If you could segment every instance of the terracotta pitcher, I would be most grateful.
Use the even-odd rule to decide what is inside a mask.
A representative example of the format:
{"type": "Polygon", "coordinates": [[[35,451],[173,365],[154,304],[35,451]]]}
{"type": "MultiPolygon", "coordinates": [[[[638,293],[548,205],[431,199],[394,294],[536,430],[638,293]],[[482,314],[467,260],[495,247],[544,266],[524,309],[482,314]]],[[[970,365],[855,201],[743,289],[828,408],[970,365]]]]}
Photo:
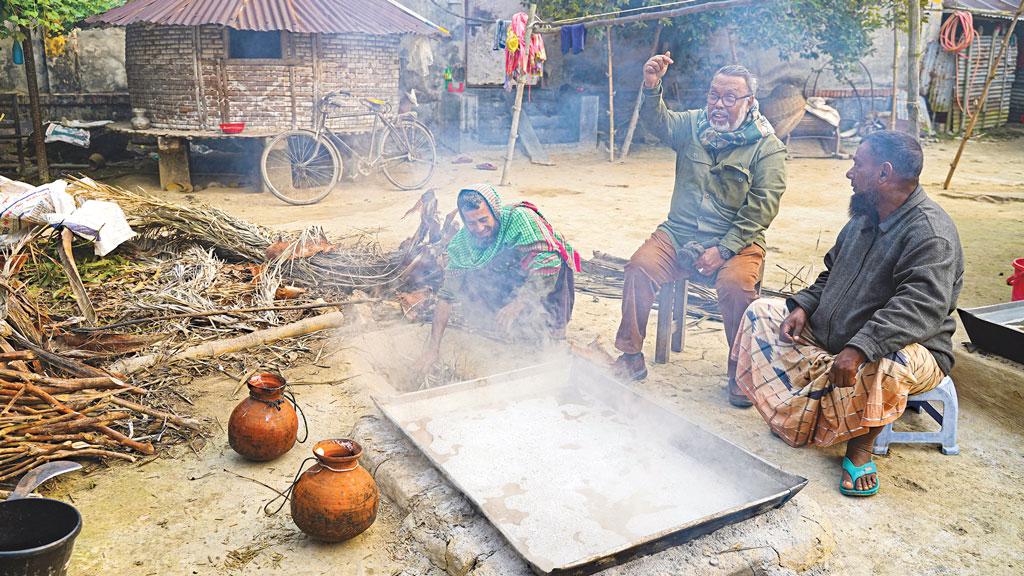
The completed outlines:
{"type": "Polygon", "coordinates": [[[357,442],[346,439],[329,439],[318,442],[313,450],[317,463],[301,475],[295,484],[291,496],[291,512],[294,522],[302,531],[316,539],[329,542],[340,542],[351,538],[365,531],[376,519],[379,500],[379,492],[373,477],[357,463],[362,454],[362,448],[357,442]]]}
{"type": "Polygon", "coordinates": [[[240,455],[250,460],[259,461],[267,461],[272,460],[286,453],[296,443],[298,427],[298,418],[293,397],[287,396],[285,390],[286,383],[282,375],[271,373],[259,373],[252,376],[248,382],[249,396],[235,407],[229,419],[228,436],[230,446],[240,455]]]}

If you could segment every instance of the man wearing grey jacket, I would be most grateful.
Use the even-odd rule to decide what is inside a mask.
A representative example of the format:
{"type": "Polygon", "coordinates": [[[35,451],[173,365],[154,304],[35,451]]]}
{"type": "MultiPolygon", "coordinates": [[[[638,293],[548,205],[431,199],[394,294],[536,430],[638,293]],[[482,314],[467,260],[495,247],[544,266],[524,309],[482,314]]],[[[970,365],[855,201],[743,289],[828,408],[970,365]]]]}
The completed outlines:
{"type": "Polygon", "coordinates": [[[849,221],[825,257],[825,268],[814,284],[786,301],[757,300],[746,310],[732,355],[737,364],[736,384],[752,401],[776,435],[795,447],[811,443],[823,447],[847,441],[840,492],[856,497],[876,494],[879,483],[870,448],[883,427],[901,417],[909,396],[935,388],[952,367],[953,312],[963,282],[963,256],[957,230],[950,216],[918,185],[924,157],[920,145],[907,134],[884,131],[869,135],[859,146],[848,174],[853,190],[849,221]]]}

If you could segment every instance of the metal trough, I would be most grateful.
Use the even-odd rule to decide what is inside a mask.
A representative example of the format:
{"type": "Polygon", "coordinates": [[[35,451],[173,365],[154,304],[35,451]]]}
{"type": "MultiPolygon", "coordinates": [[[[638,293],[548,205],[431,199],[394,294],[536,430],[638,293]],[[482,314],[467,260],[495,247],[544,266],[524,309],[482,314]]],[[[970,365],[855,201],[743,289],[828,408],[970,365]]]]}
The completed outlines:
{"type": "Polygon", "coordinates": [[[377,401],[388,418],[471,500],[537,572],[545,574],[589,574],[640,555],[673,546],[782,505],[807,484],[807,479],[787,473],[737,446],[686,421],[678,415],[622,385],[586,361],[574,358],[471,381],[463,382],[377,401]]]}
{"type": "Polygon", "coordinates": [[[1024,363],[1024,301],[1020,301],[967,309],[957,309],[960,317],[972,343],[986,350],[1017,362],[1024,363]]]}

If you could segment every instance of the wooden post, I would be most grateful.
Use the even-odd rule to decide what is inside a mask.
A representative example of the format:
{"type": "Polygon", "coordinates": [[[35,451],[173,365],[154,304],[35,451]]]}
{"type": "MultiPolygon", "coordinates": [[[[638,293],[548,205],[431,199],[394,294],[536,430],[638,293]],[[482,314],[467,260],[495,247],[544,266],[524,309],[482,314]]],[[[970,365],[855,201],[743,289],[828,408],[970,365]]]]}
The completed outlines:
{"type": "MultiPolygon", "coordinates": [[[[628,156],[638,122],[643,99],[644,81],[641,79],[640,87],[629,125],[620,157],[620,161],[625,161],[628,156]]],[[[660,42],[660,37],[662,30],[662,26],[659,22],[655,31],[655,36],[651,52],[651,57],[657,54],[660,42]]]]}
{"type": "Polygon", "coordinates": [[[668,282],[660,288],[657,298],[658,305],[655,353],[655,364],[665,364],[669,361],[674,301],[676,290],[674,282],[668,282]]]}
{"type": "Polygon", "coordinates": [[[614,163],[615,157],[615,136],[614,113],[614,88],[613,63],[612,27],[610,24],[607,28],[608,64],[608,78],[609,100],[609,161],[614,163]]]}
{"type": "Polygon", "coordinates": [[[966,145],[972,134],[977,121],[982,114],[989,90],[996,74],[998,65],[1004,58],[1018,21],[1024,14],[1024,1],[1018,6],[1007,33],[1004,38],[998,56],[991,64],[981,96],[979,107],[971,117],[956,154],[952,162],[943,186],[943,190],[948,190],[952,178],[966,145]]]}
{"type": "Polygon", "coordinates": [[[921,22],[921,13],[919,0],[907,0],[908,12],[908,60],[907,107],[909,118],[910,133],[916,140],[920,138],[920,106],[919,102],[920,84],[921,50],[920,44],[921,22]]]}
{"type": "MultiPolygon", "coordinates": [[[[526,71],[523,67],[520,77],[517,81],[516,91],[509,137],[506,150],[506,155],[500,185],[505,186],[510,183],[511,167],[518,135],[523,96],[526,83],[526,71]]],[[[520,49],[525,50],[526,56],[523,60],[524,68],[529,58],[533,29],[536,22],[536,4],[531,4],[530,6],[525,38],[523,44],[520,49]]]]}
{"type": "Polygon", "coordinates": [[[192,192],[193,188],[191,182],[189,162],[189,143],[185,138],[160,136],[157,140],[158,146],[160,186],[164,190],[174,190],[184,192],[192,192]]]}
{"type": "Polygon", "coordinates": [[[676,290],[673,308],[673,318],[674,324],[671,341],[671,348],[672,352],[680,353],[684,351],[686,324],[686,313],[688,302],[688,293],[689,281],[686,279],[675,281],[676,290]]]}
{"type": "Polygon", "coordinates": [[[200,62],[201,54],[201,41],[199,27],[194,25],[193,30],[193,67],[195,79],[195,92],[197,111],[201,128],[205,130],[209,128],[208,115],[205,99],[205,93],[202,70],[200,62]]]}
{"type": "Polygon", "coordinates": [[[891,130],[896,130],[898,102],[899,68],[898,64],[899,60],[899,35],[898,20],[896,10],[896,5],[894,2],[893,7],[893,47],[894,51],[892,68],[893,70],[892,80],[893,84],[893,91],[891,101],[891,115],[888,128],[891,130]]]}
{"type": "Polygon", "coordinates": [[[25,61],[25,70],[30,106],[30,112],[33,129],[33,140],[36,152],[36,158],[40,183],[47,183],[50,179],[48,161],[45,142],[45,136],[42,124],[41,108],[32,35],[29,28],[22,26],[21,30],[25,37],[22,43],[25,61]]]}
{"type": "Polygon", "coordinates": [[[320,91],[321,75],[319,62],[320,44],[320,34],[312,34],[312,63],[313,85],[313,113],[310,118],[310,128],[315,130],[317,116],[319,113],[320,91]]]}

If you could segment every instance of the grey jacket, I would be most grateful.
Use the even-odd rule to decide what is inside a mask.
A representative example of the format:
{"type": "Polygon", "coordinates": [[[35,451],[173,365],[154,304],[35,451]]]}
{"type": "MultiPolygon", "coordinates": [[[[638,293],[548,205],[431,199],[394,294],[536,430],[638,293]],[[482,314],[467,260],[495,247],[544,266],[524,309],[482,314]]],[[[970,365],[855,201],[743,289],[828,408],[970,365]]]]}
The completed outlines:
{"type": "Polygon", "coordinates": [[[956,323],[951,316],[963,283],[963,254],[956,226],[948,214],[919,187],[904,204],[879,224],[874,217],[856,216],[849,221],[824,259],[826,269],[810,287],[797,293],[789,300],[790,308],[797,304],[808,313],[810,329],[816,341],[833,355],[847,346],[858,348],[872,362],[914,343],[919,343],[929,350],[944,373],[948,374],[953,365],[952,338],[956,323]]]}

